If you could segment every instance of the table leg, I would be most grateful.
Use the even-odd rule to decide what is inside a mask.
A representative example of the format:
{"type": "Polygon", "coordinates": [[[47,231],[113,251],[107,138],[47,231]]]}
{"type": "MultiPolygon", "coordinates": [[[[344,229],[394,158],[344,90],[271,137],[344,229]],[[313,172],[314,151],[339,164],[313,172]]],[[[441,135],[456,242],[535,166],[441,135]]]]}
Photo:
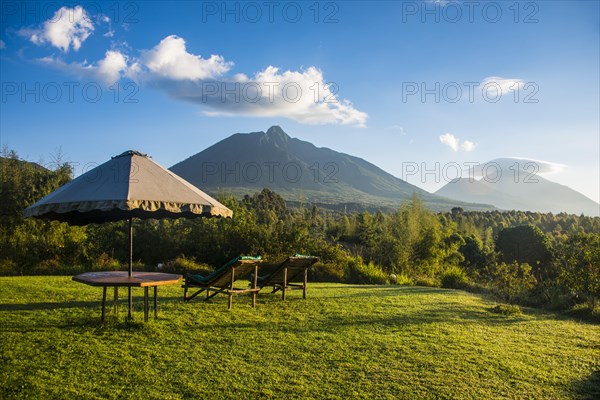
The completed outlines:
{"type": "Polygon", "coordinates": [[[304,270],[303,288],[303,299],[306,299],[307,286],[307,282],[308,270],[306,267],[304,270]]]}
{"type": "Polygon", "coordinates": [[[235,268],[232,268],[231,273],[231,280],[230,287],[228,293],[228,310],[231,310],[232,305],[233,289],[235,278],[235,268]]]}
{"type": "Polygon", "coordinates": [[[116,315],[117,315],[118,299],[118,288],[116,285],[114,288],[114,295],[113,306],[113,310],[115,314],[116,315]]]}
{"type": "Polygon", "coordinates": [[[282,296],[282,300],[285,300],[286,298],[287,280],[287,267],[285,267],[283,273],[283,279],[282,296]]]}
{"type": "Polygon", "coordinates": [[[128,310],[128,319],[131,320],[133,319],[132,314],[132,307],[133,303],[132,298],[132,288],[130,287],[128,287],[128,297],[129,301],[128,310]]]}
{"type": "Polygon", "coordinates": [[[148,287],[144,287],[144,322],[148,322],[148,287]]]}
{"type": "MultiPolygon", "coordinates": [[[[253,280],[252,278],[252,283],[251,288],[254,290],[257,288],[258,268],[258,264],[255,265],[253,280]]],[[[256,303],[257,292],[255,291],[253,291],[252,294],[252,307],[255,307],[256,303]]]]}
{"type": "Polygon", "coordinates": [[[157,317],[157,293],[158,287],[156,286],[154,286],[154,310],[155,320],[157,317]]]}
{"type": "Polygon", "coordinates": [[[104,322],[105,316],[105,307],[106,297],[107,287],[105,286],[103,286],[103,290],[102,305],[101,322],[104,322]]]}

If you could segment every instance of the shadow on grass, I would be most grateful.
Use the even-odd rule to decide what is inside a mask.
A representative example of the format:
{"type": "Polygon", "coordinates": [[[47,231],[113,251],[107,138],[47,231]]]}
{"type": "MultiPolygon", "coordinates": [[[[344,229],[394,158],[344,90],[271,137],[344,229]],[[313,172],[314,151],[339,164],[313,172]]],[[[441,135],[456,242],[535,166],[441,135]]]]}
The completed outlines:
{"type": "Polygon", "coordinates": [[[575,382],[573,386],[574,391],[578,394],[579,398],[588,400],[596,399],[600,399],[600,370],[598,370],[589,375],[588,377],[580,381],[575,382]]]}
{"type": "Polygon", "coordinates": [[[378,285],[356,284],[341,284],[336,286],[322,285],[311,286],[309,282],[308,288],[315,291],[324,289],[327,290],[337,290],[344,291],[349,290],[374,291],[378,292],[383,291],[389,291],[413,293],[446,293],[452,290],[448,289],[436,287],[414,286],[392,285],[378,285]]]}
{"type": "Polygon", "coordinates": [[[522,322],[526,319],[520,318],[508,318],[491,314],[485,311],[464,313],[464,312],[457,313],[449,311],[435,310],[430,310],[410,313],[399,310],[398,314],[387,317],[375,317],[363,316],[346,319],[333,316],[324,321],[322,325],[319,329],[329,330],[333,333],[344,327],[371,326],[379,326],[383,328],[404,328],[412,326],[418,326],[437,325],[449,323],[467,325],[474,323],[477,324],[484,324],[492,326],[506,325],[510,325],[522,322]]]}
{"type": "Polygon", "coordinates": [[[85,330],[94,329],[98,331],[98,333],[104,333],[108,330],[125,331],[140,331],[145,329],[147,325],[143,321],[143,315],[134,315],[134,320],[128,320],[124,314],[118,317],[114,315],[107,315],[104,322],[101,321],[99,313],[96,315],[92,315],[72,317],[70,320],[62,324],[52,325],[55,327],[61,329],[85,330]]]}
{"type": "MultiPolygon", "coordinates": [[[[383,315],[359,313],[359,315],[345,316],[335,313],[307,315],[303,321],[285,319],[287,312],[281,309],[274,310],[274,318],[268,321],[246,320],[232,320],[228,318],[220,318],[214,315],[215,310],[222,308],[223,313],[229,313],[224,304],[210,304],[212,319],[210,325],[218,329],[270,331],[287,332],[302,335],[310,334],[315,332],[337,334],[347,329],[352,330],[357,328],[376,329],[409,330],[415,327],[439,327],[443,329],[443,325],[448,323],[467,326],[471,325],[506,326],[521,323],[528,320],[524,317],[504,316],[491,313],[485,309],[469,311],[457,311],[441,309],[415,310],[399,307],[394,313],[383,315]]],[[[197,307],[192,307],[189,312],[194,314],[203,312],[197,307]]],[[[187,329],[204,329],[205,325],[201,324],[187,329]]],[[[248,305],[238,305],[243,308],[248,305]]],[[[297,302],[303,302],[299,298],[297,302]]]]}
{"type": "Polygon", "coordinates": [[[336,291],[336,293],[324,296],[317,296],[321,298],[361,297],[399,296],[433,294],[463,294],[468,292],[465,292],[442,288],[420,287],[398,286],[384,286],[356,285],[358,286],[336,287],[319,287],[311,288],[309,285],[309,296],[311,291],[319,291],[322,289],[331,289],[336,291]]]}
{"type": "MultiPolygon", "coordinates": [[[[426,294],[453,294],[451,293],[465,294],[469,292],[458,291],[450,289],[438,288],[389,285],[385,286],[381,285],[355,285],[333,286],[319,286],[311,287],[309,283],[307,294],[307,298],[319,299],[338,298],[365,297],[372,297],[426,294]],[[328,295],[313,294],[322,290],[334,290],[339,293],[328,295]]],[[[275,293],[271,293],[272,287],[266,287],[258,293],[257,301],[264,299],[281,299],[281,290],[275,293]]],[[[287,296],[289,301],[294,301],[298,299],[302,300],[302,291],[298,289],[288,290],[287,296]]],[[[169,296],[159,297],[159,301],[166,301],[183,302],[183,293],[179,296],[169,296]]],[[[198,302],[203,303],[205,298],[202,294],[189,302],[191,303],[198,302]]],[[[249,295],[234,295],[234,303],[236,303],[237,299],[241,299],[249,295]]],[[[226,295],[217,295],[219,299],[226,298],[226,295]]]]}
{"type": "MultiPolygon", "coordinates": [[[[348,293],[345,287],[341,289],[342,293],[337,295],[323,296],[316,296],[315,298],[323,299],[332,298],[367,297],[396,296],[402,294],[434,294],[449,293],[448,289],[386,287],[362,286],[349,286],[348,289],[362,289],[354,293],[348,293]]],[[[25,303],[0,303],[0,312],[49,310],[62,309],[85,308],[98,308],[100,311],[101,303],[101,299],[94,301],[39,302],[25,303]]],[[[256,301],[265,300],[281,300],[281,292],[272,293],[268,290],[260,292],[256,301]]],[[[183,295],[179,296],[158,296],[157,300],[158,304],[171,303],[183,303],[183,295]]],[[[302,300],[300,290],[293,290],[288,295],[287,301],[291,301],[302,300]]],[[[245,303],[248,295],[234,296],[234,304],[240,301],[245,303]]],[[[143,303],[143,296],[133,296],[134,305],[138,305],[143,303]]],[[[119,298],[119,308],[126,307],[127,298],[119,298]]],[[[113,301],[111,297],[107,297],[106,304],[107,311],[112,307],[113,301]]],[[[205,303],[204,298],[200,296],[188,303],[205,303]]],[[[216,301],[226,298],[226,295],[220,297],[216,301]]],[[[152,299],[150,295],[150,307],[152,307],[152,299]]],[[[216,300],[212,299],[207,302],[212,302],[216,300]]],[[[318,290],[322,288],[314,288],[314,290],[318,290]]],[[[307,296],[310,297],[310,289],[307,296]]]]}
{"type": "MultiPolygon", "coordinates": [[[[98,300],[90,301],[74,301],[52,302],[11,303],[0,303],[0,312],[23,311],[31,311],[50,310],[63,309],[86,308],[96,308],[100,311],[102,301],[100,297],[98,300]]],[[[168,296],[162,297],[158,296],[157,299],[158,304],[169,302],[182,302],[182,297],[168,296]]],[[[144,296],[133,296],[134,309],[140,307],[144,300],[144,296]]],[[[127,307],[127,297],[119,297],[118,304],[119,309],[127,307]]],[[[106,303],[106,308],[107,312],[113,308],[113,300],[112,296],[107,296],[106,303]]],[[[152,308],[153,300],[151,294],[149,297],[149,304],[151,310],[152,308]]]]}
{"type": "MultiPolygon", "coordinates": [[[[105,320],[101,322],[101,314],[100,309],[85,314],[69,315],[64,318],[57,319],[49,315],[41,315],[34,320],[30,320],[26,325],[21,321],[3,321],[0,325],[0,332],[19,332],[26,333],[38,331],[46,331],[49,329],[58,329],[68,331],[79,331],[84,332],[95,331],[101,335],[111,330],[122,331],[138,331],[146,329],[147,323],[143,323],[143,310],[135,310],[133,314],[134,320],[128,320],[126,316],[126,312],[120,312],[118,316],[111,312],[107,312],[105,320]]],[[[154,320],[154,317],[150,315],[149,320],[154,320]]]]}
{"type": "Polygon", "coordinates": [[[70,302],[41,302],[37,303],[17,304],[0,304],[0,312],[5,311],[25,311],[48,310],[60,309],[69,308],[83,308],[98,307],[101,303],[101,301],[72,301],[70,302]]]}
{"type": "MultiPolygon", "coordinates": [[[[417,303],[409,306],[375,306],[375,314],[366,314],[358,310],[349,317],[330,312],[322,299],[341,299],[346,298],[353,302],[360,301],[360,298],[379,298],[391,296],[402,296],[424,294],[444,294],[453,293],[469,295],[468,293],[438,288],[386,286],[376,287],[362,286],[350,286],[355,290],[347,291],[345,286],[337,295],[316,296],[310,297],[310,290],[307,300],[303,300],[300,291],[293,291],[286,300],[282,302],[280,293],[272,294],[268,292],[259,294],[257,301],[257,307],[273,307],[273,316],[275,320],[288,313],[301,311],[312,322],[299,326],[281,320],[277,324],[245,321],[223,321],[218,324],[231,329],[240,328],[244,329],[251,328],[271,330],[274,326],[280,329],[302,333],[318,330],[335,332],[344,327],[361,326],[404,327],[408,326],[447,323],[465,324],[510,325],[525,322],[531,318],[526,315],[501,315],[490,312],[491,307],[475,307],[467,308],[458,300],[451,298],[446,301],[417,303]],[[313,312],[316,307],[322,311],[316,314],[313,312]]],[[[201,313],[204,308],[212,313],[220,311],[230,313],[226,308],[226,295],[206,301],[202,298],[193,300],[185,304],[190,307],[190,313],[201,313]]],[[[247,307],[249,300],[246,296],[235,296],[234,301],[234,308],[247,307]]],[[[551,315],[535,315],[536,319],[552,319],[551,315]]],[[[181,298],[169,297],[165,300],[181,302],[181,298]]]]}
{"type": "MultiPolygon", "coordinates": [[[[423,327],[432,326],[426,330],[435,329],[436,324],[443,322],[447,322],[442,315],[429,314],[418,318],[410,315],[399,315],[394,317],[384,318],[355,318],[351,319],[331,318],[310,323],[302,323],[301,325],[293,323],[251,322],[236,322],[218,321],[211,324],[212,328],[226,329],[230,330],[251,331],[283,332],[290,333],[301,336],[309,335],[316,332],[336,335],[341,334],[344,330],[348,329],[352,330],[363,327],[369,330],[375,329],[386,330],[392,330],[396,332],[403,330],[411,331],[411,327],[419,326],[423,327]]],[[[480,319],[474,318],[479,323],[490,323],[490,325],[505,325],[515,321],[484,321],[480,319]]],[[[206,328],[202,324],[194,327],[189,327],[186,329],[194,329],[203,330],[206,328]]]]}
{"type": "MultiPolygon", "coordinates": [[[[7,303],[0,303],[0,314],[8,315],[12,312],[26,311],[28,315],[33,315],[35,319],[28,319],[29,322],[25,325],[19,319],[3,320],[0,326],[0,332],[21,332],[40,331],[55,328],[69,330],[75,330],[84,328],[84,330],[97,329],[103,331],[112,329],[116,330],[131,331],[145,329],[146,323],[143,322],[143,296],[133,296],[133,320],[127,320],[127,298],[119,298],[117,315],[115,314],[112,299],[106,301],[106,313],[104,322],[101,321],[101,300],[91,301],[72,301],[54,302],[18,303],[13,304],[7,303]],[[53,311],[62,310],[58,320],[53,311]]],[[[161,304],[181,302],[181,298],[163,299],[158,298],[159,320],[161,313],[161,304]]],[[[151,298],[149,304],[149,321],[154,320],[154,311],[151,298]]]]}
{"type": "MultiPolygon", "coordinates": [[[[340,290],[340,294],[322,296],[315,294],[312,298],[310,287],[307,300],[301,299],[301,291],[295,289],[286,301],[282,301],[280,293],[261,292],[256,306],[271,310],[275,323],[254,320],[250,313],[248,320],[236,314],[237,308],[250,309],[250,295],[234,296],[234,311],[227,311],[227,296],[219,296],[206,302],[202,297],[183,304],[181,295],[158,297],[159,320],[163,306],[169,306],[192,316],[202,318],[207,311],[220,327],[235,329],[282,330],[288,332],[305,333],[317,331],[335,333],[342,329],[362,326],[366,327],[404,329],[411,326],[438,325],[449,323],[456,324],[485,324],[491,326],[510,325],[530,320],[531,316],[507,316],[491,313],[487,307],[463,307],[459,301],[454,308],[454,300],[437,303],[433,302],[408,306],[375,306],[374,313],[358,310],[350,316],[339,315],[321,300],[331,298],[347,298],[352,302],[360,301],[360,297],[404,296],[424,294],[446,294],[455,292],[449,289],[397,286],[372,286],[354,285],[330,288],[340,290]],[[307,322],[299,324],[284,318],[290,311],[302,313],[307,322]],[[221,312],[230,317],[221,318],[221,312]]],[[[134,296],[134,323],[125,320],[127,306],[125,298],[119,298],[119,313],[117,318],[112,310],[112,299],[107,299],[106,308],[107,314],[105,323],[100,323],[101,301],[82,301],[46,302],[23,304],[0,304],[0,311],[41,311],[39,322],[35,324],[35,330],[43,326],[69,329],[102,327],[102,329],[130,330],[140,328],[137,324],[143,325],[142,297],[134,296]],[[75,315],[71,314],[67,316],[67,321],[45,320],[44,312],[58,309],[82,309],[75,315]]],[[[557,316],[526,312],[538,319],[553,319],[557,316]]],[[[150,320],[153,320],[152,302],[150,302],[150,320]]],[[[22,330],[17,324],[6,328],[22,330]]],[[[323,287],[313,288],[315,292],[323,287]]]]}

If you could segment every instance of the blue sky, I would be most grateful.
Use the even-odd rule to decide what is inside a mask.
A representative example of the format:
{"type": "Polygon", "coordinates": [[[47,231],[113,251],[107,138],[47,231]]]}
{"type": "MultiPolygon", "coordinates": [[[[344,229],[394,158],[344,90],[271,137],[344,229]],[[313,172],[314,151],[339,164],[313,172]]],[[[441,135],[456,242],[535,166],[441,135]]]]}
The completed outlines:
{"type": "Polygon", "coordinates": [[[2,93],[0,116],[1,143],[29,160],[49,162],[59,147],[78,172],[132,147],[150,154],[158,162],[168,167],[234,133],[265,130],[272,125],[279,125],[292,136],[366,159],[393,174],[432,192],[445,183],[444,165],[483,162],[508,156],[537,160],[546,178],[569,186],[598,201],[600,196],[599,1],[481,2],[433,1],[378,2],[227,2],[97,2],[1,2],[0,52],[2,93]],[[405,173],[416,164],[420,170],[412,176],[405,173]],[[425,170],[435,170],[438,162],[440,172],[424,175],[425,170]]]}

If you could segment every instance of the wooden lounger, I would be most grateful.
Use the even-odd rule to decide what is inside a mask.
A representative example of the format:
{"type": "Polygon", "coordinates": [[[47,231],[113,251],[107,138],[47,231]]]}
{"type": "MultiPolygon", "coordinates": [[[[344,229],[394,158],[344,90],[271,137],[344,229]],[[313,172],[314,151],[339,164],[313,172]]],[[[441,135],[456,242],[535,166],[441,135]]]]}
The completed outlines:
{"type": "Polygon", "coordinates": [[[203,276],[195,274],[187,274],[185,278],[184,291],[184,302],[189,301],[205,290],[206,296],[205,301],[220,293],[227,293],[229,297],[228,304],[228,309],[232,308],[232,298],[233,294],[251,293],[252,301],[252,307],[255,307],[256,301],[256,294],[260,290],[257,285],[258,266],[262,257],[239,256],[231,260],[220,268],[207,276],[203,276]],[[247,275],[252,272],[254,277],[249,288],[235,288],[234,285],[235,280],[247,275]],[[187,293],[189,288],[200,288],[197,292],[188,297],[187,293]]]}
{"type": "Polygon", "coordinates": [[[308,269],[320,259],[318,257],[308,256],[297,254],[288,258],[275,269],[270,275],[258,278],[258,285],[260,289],[267,286],[272,286],[274,290],[270,293],[274,293],[281,289],[282,292],[282,299],[285,300],[287,290],[299,289],[303,289],[303,298],[306,299],[308,269]],[[302,283],[290,283],[295,280],[301,280],[302,283]]]}

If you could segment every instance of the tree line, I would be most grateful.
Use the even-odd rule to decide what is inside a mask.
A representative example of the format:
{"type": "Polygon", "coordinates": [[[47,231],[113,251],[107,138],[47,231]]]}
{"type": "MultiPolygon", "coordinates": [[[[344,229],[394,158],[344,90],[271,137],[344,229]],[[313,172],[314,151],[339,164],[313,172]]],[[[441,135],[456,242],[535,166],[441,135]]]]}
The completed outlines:
{"type": "MultiPolygon", "coordinates": [[[[563,309],[575,307],[597,313],[600,290],[600,218],[574,215],[515,211],[466,211],[456,207],[450,212],[435,213],[427,209],[416,195],[393,212],[342,212],[322,209],[312,205],[288,206],[283,198],[268,188],[240,199],[222,195],[219,200],[234,212],[233,219],[171,219],[136,221],[134,231],[134,256],[137,268],[183,272],[211,269],[240,254],[260,255],[272,264],[296,252],[319,256],[321,260],[312,272],[312,280],[354,283],[424,285],[490,292],[507,302],[563,309]]],[[[23,209],[72,179],[72,170],[66,162],[52,170],[21,160],[16,153],[5,149],[0,160],[1,185],[0,226],[0,275],[67,274],[124,267],[128,259],[128,234],[125,221],[77,227],[64,223],[22,218],[23,209]]]]}

